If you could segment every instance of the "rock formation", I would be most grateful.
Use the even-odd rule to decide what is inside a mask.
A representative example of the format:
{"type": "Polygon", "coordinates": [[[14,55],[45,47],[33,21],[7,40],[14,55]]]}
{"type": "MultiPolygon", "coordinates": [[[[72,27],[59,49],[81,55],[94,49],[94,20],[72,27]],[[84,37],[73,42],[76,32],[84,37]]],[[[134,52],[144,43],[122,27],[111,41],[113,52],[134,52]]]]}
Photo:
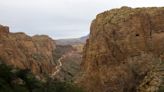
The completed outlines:
{"type": "Polygon", "coordinates": [[[41,36],[37,35],[32,37],[25,35],[27,34],[21,33],[11,33],[9,32],[9,28],[1,25],[0,28],[0,59],[5,63],[21,69],[27,69],[31,70],[34,74],[38,75],[43,74],[50,74],[53,72],[56,65],[54,62],[54,60],[53,51],[54,51],[56,47],[54,41],[50,38],[48,36],[42,35],[41,36]]]}
{"type": "MultiPolygon", "coordinates": [[[[154,88],[153,87],[149,90],[145,91],[140,90],[146,89],[144,82],[147,78],[151,81],[156,77],[149,78],[149,76],[153,69],[162,62],[164,62],[164,22],[164,8],[135,8],[135,9],[127,7],[123,7],[120,9],[113,9],[109,11],[106,11],[102,13],[97,15],[95,20],[92,21],[90,35],[85,46],[84,50],[83,61],[82,65],[83,71],[82,78],[77,82],[82,86],[89,92],[138,92],[151,92],[155,92],[159,89],[159,85],[162,85],[162,78],[160,78],[155,82],[157,82],[154,88]]],[[[149,84],[149,82],[146,83],[149,84]]],[[[157,76],[159,75],[154,75],[157,76]]]]}

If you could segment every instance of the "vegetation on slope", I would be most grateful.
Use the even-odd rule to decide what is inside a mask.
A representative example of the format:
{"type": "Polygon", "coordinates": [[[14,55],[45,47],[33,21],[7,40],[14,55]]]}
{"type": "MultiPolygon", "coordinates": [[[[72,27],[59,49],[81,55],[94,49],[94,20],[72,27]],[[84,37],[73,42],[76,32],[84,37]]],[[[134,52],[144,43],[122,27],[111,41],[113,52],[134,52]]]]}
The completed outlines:
{"type": "Polygon", "coordinates": [[[49,78],[48,77],[46,82],[42,82],[35,78],[35,77],[29,70],[25,70],[15,69],[11,68],[11,67],[4,64],[0,64],[0,92],[84,92],[78,87],[77,87],[74,85],[70,83],[62,82],[56,80],[56,81],[53,80],[49,78]]]}

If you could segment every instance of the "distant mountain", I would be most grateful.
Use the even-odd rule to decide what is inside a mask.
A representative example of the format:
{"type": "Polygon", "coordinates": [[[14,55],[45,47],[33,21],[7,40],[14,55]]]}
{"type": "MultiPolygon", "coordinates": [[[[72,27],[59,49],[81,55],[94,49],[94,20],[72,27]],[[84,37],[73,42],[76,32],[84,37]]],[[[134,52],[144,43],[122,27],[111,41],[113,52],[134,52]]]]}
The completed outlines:
{"type": "Polygon", "coordinates": [[[79,38],[65,39],[60,39],[55,41],[57,45],[73,45],[80,44],[84,44],[89,37],[89,35],[85,36],[79,38]]]}

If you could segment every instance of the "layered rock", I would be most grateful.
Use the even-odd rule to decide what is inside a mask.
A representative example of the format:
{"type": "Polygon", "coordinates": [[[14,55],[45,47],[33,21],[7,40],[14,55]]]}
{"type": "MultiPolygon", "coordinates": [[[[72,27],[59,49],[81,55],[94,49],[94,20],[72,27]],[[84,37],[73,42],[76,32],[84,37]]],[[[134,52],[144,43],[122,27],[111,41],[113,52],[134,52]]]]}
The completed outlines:
{"type": "Polygon", "coordinates": [[[23,33],[11,33],[9,32],[9,28],[4,26],[0,26],[0,59],[2,59],[4,63],[8,64],[21,69],[27,69],[31,70],[34,74],[39,74],[37,75],[44,74],[50,74],[53,72],[56,65],[54,62],[54,60],[53,51],[54,51],[56,47],[54,42],[50,37],[43,35],[39,36],[35,36],[31,37],[23,33]]]}
{"type": "MultiPolygon", "coordinates": [[[[115,9],[108,11],[102,13],[97,15],[95,20],[92,21],[90,34],[89,39],[86,44],[84,49],[83,64],[82,63],[83,71],[83,75],[79,83],[82,86],[89,92],[136,92],[139,86],[140,90],[139,84],[141,86],[146,77],[144,77],[149,75],[153,68],[161,62],[164,62],[164,23],[164,8],[137,8],[133,9],[128,7],[123,7],[120,9],[115,9]]],[[[145,92],[155,92],[150,90],[145,92]]],[[[163,85],[158,82],[157,85],[163,85]]],[[[160,86],[157,86],[156,92],[160,86]]],[[[158,79],[161,80],[163,79],[158,79]]]]}

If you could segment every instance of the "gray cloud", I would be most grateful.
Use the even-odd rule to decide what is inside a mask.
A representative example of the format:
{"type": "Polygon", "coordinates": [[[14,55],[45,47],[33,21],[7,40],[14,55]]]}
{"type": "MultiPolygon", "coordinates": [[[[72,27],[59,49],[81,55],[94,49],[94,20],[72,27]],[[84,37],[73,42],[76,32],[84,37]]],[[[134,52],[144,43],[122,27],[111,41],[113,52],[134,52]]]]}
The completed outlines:
{"type": "Polygon", "coordinates": [[[13,32],[22,31],[27,33],[31,35],[38,34],[46,34],[56,39],[63,38],[70,38],[79,37],[85,35],[89,33],[89,30],[90,22],[95,18],[96,14],[112,8],[117,8],[122,6],[141,7],[146,6],[144,7],[151,6],[164,6],[164,1],[162,0],[100,0],[50,0],[0,0],[0,24],[7,25],[11,26],[11,31],[13,32]]]}

